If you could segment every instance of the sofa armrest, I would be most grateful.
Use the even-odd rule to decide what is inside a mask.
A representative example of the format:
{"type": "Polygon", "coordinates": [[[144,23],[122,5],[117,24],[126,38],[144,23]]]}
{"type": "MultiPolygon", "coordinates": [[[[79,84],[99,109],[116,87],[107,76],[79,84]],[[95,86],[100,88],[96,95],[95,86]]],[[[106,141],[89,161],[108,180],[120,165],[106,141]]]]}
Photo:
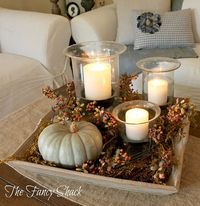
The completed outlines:
{"type": "Polygon", "coordinates": [[[35,12],[19,11],[12,10],[0,8],[0,40],[1,52],[6,53],[11,53],[28,57],[38,60],[42,64],[44,65],[51,74],[56,75],[63,70],[65,58],[63,51],[65,47],[69,44],[69,42],[71,35],[70,23],[66,18],[56,15],[40,13],[35,12]]]}
{"type": "Polygon", "coordinates": [[[116,37],[117,27],[117,22],[116,9],[114,5],[110,5],[108,6],[102,7],[98,9],[93,10],[89,12],[84,13],[72,19],[71,22],[72,36],[76,43],[84,42],[87,41],[100,41],[104,40],[111,41],[115,41],[116,37]]]}

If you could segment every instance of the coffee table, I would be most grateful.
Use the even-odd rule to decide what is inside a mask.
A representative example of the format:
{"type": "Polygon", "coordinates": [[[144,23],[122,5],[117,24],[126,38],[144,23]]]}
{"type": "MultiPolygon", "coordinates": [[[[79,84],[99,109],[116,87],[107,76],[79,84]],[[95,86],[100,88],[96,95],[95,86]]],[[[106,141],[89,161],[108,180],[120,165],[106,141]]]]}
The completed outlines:
{"type": "MultiPolygon", "coordinates": [[[[187,147],[185,157],[185,166],[183,170],[180,193],[170,196],[163,196],[163,197],[146,194],[135,193],[91,185],[65,179],[54,176],[47,175],[30,172],[22,169],[17,171],[22,175],[21,183],[15,179],[20,177],[13,175],[7,176],[5,174],[5,168],[0,167],[0,177],[9,178],[9,181],[19,184],[23,189],[25,181],[26,184],[34,184],[34,182],[49,189],[55,189],[62,185],[68,186],[75,189],[81,186],[82,190],[81,196],[67,197],[68,200],[74,201],[82,205],[102,205],[126,205],[124,206],[135,205],[146,205],[168,205],[166,206],[175,205],[200,205],[200,174],[199,170],[200,154],[200,139],[191,135],[187,147]]],[[[46,98],[43,98],[12,114],[0,121],[0,160],[12,154],[23,141],[31,134],[40,118],[44,116],[49,111],[50,103],[46,98]]],[[[8,200],[5,196],[5,190],[2,181],[0,181],[0,205],[10,205],[11,198],[8,200]]],[[[26,199],[18,197],[16,206],[22,204],[21,200],[33,205],[44,205],[44,202],[39,201],[36,203],[34,198],[28,198],[26,199]]],[[[60,197],[55,197],[45,201],[50,204],[58,206],[60,201],[66,205],[70,205],[68,201],[60,197]]],[[[200,128],[191,129],[191,134],[194,134],[200,136],[200,128]]],[[[13,204],[15,200],[13,196],[13,204]]]]}

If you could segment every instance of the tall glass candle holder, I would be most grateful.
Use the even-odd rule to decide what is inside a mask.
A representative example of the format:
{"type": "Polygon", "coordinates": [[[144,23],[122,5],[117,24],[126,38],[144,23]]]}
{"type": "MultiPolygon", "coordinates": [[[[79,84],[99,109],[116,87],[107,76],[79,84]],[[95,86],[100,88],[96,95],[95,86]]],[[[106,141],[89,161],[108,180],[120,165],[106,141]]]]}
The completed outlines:
{"type": "Polygon", "coordinates": [[[72,59],[72,65],[76,94],[78,98],[88,101],[97,101],[101,106],[107,107],[111,105],[114,99],[114,97],[118,96],[119,86],[119,55],[126,50],[126,46],[114,42],[98,41],[96,42],[88,42],[77,44],[71,46],[66,49],[66,55],[72,59]]]}
{"type": "Polygon", "coordinates": [[[114,108],[112,113],[116,120],[118,120],[120,133],[122,138],[127,142],[139,143],[148,141],[148,134],[149,128],[153,125],[154,121],[158,118],[161,112],[160,107],[157,105],[153,103],[141,100],[133,100],[135,101],[130,101],[120,104],[114,108]]]}
{"type": "Polygon", "coordinates": [[[153,57],[151,58],[146,58],[136,63],[137,67],[141,69],[142,70],[143,80],[143,95],[145,100],[152,102],[159,105],[159,106],[163,106],[171,104],[173,102],[174,94],[174,71],[179,68],[181,64],[180,63],[179,61],[174,59],[162,57],[153,57]]]}

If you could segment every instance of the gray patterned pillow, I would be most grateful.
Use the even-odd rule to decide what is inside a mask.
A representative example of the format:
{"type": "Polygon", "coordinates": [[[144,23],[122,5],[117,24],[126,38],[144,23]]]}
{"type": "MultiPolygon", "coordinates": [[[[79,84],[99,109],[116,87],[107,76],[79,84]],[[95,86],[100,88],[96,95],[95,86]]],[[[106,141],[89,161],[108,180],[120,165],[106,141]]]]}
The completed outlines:
{"type": "Polygon", "coordinates": [[[163,14],[156,12],[134,11],[134,17],[135,21],[134,23],[136,27],[136,38],[134,46],[134,50],[145,48],[163,48],[182,47],[193,46],[194,40],[192,29],[192,13],[190,8],[185,10],[171,12],[167,12],[163,14]]]}

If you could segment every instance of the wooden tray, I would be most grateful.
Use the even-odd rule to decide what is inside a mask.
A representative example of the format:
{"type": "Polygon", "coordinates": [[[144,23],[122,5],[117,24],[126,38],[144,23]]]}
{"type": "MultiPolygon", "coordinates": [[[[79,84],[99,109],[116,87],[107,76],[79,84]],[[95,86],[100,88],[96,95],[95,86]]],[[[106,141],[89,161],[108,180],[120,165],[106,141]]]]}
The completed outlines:
{"type": "MultiPolygon", "coordinates": [[[[17,170],[21,168],[25,169],[32,172],[50,175],[54,175],[65,178],[73,180],[85,182],[85,183],[98,185],[106,187],[113,188],[135,192],[139,192],[155,194],[160,195],[167,195],[175,193],[179,191],[184,154],[185,148],[188,140],[189,132],[189,123],[184,129],[185,137],[180,140],[176,145],[175,154],[178,160],[178,165],[173,168],[172,174],[167,184],[168,185],[161,185],[149,183],[140,182],[115,178],[83,173],[66,169],[47,166],[37,164],[24,161],[11,161],[6,164],[10,165],[13,168],[17,170]]],[[[50,111],[44,118],[40,120],[40,122],[37,127],[33,133],[18,149],[14,154],[15,157],[24,157],[27,150],[33,142],[35,138],[40,133],[38,128],[42,125],[48,123],[52,115],[50,111]]]]}

